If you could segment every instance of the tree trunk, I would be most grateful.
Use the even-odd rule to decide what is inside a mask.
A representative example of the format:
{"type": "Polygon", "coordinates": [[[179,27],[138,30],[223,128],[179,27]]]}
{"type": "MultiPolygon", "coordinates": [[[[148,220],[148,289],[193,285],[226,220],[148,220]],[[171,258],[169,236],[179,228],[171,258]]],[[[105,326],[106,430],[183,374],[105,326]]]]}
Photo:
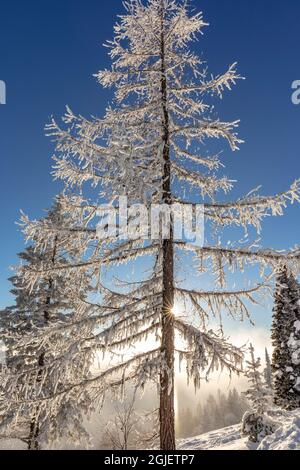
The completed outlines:
{"type": "MultiPolygon", "coordinates": [[[[162,317],[161,321],[162,325],[161,351],[164,363],[164,368],[162,368],[160,375],[160,446],[162,450],[175,450],[176,446],[175,439],[174,387],[174,319],[173,315],[174,297],[174,269],[173,236],[173,221],[171,221],[170,239],[163,241],[163,304],[162,317]]],[[[163,150],[164,169],[163,182],[163,203],[171,205],[172,201],[171,188],[170,136],[169,123],[169,118],[167,106],[167,82],[165,72],[165,48],[164,25],[164,8],[162,5],[161,22],[161,86],[163,117],[163,141],[164,145],[163,150]]]]}
{"type": "MultiPolygon", "coordinates": [[[[39,450],[39,445],[38,438],[40,430],[38,419],[39,411],[40,407],[38,405],[35,409],[30,425],[29,437],[28,442],[28,450],[39,450]]],[[[40,369],[38,373],[37,382],[38,384],[42,379],[42,373],[45,366],[45,354],[41,353],[38,359],[38,366],[40,369]]],[[[51,302],[51,298],[53,285],[53,281],[50,277],[48,287],[49,296],[48,294],[45,304],[46,306],[50,306],[51,302]]],[[[55,265],[55,261],[57,249],[57,237],[55,237],[54,244],[54,248],[52,257],[51,261],[53,268],[55,265]]],[[[44,325],[47,326],[50,320],[50,314],[48,309],[46,308],[44,312],[44,325]]]]}
{"type": "MultiPolygon", "coordinates": [[[[39,427],[38,416],[39,410],[39,406],[37,406],[33,415],[30,425],[30,430],[28,444],[28,450],[39,450],[39,445],[38,438],[40,430],[39,427]]],[[[41,382],[42,369],[45,365],[45,358],[44,354],[41,354],[38,361],[38,365],[40,369],[38,375],[37,379],[37,383],[41,382]]]]}

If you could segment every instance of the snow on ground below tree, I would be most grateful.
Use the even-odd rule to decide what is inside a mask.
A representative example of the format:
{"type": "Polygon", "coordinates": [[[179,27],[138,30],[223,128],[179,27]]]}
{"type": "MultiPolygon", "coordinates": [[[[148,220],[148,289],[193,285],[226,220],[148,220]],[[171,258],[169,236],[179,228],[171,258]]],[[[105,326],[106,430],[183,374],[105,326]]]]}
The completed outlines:
{"type": "Polygon", "coordinates": [[[27,450],[27,445],[21,441],[16,439],[12,439],[14,440],[0,440],[0,451],[3,450],[27,450]]]}
{"type": "Polygon", "coordinates": [[[247,444],[247,438],[242,438],[240,433],[241,425],[236,425],[207,433],[199,436],[181,440],[179,446],[178,445],[179,450],[249,450],[247,444]]]}
{"type": "Polygon", "coordinates": [[[294,417],[290,422],[284,425],[279,427],[276,432],[272,435],[267,437],[263,440],[257,450],[300,450],[300,414],[298,411],[298,416],[294,417]]]}
{"type": "Polygon", "coordinates": [[[300,411],[294,412],[283,412],[279,415],[275,413],[279,426],[277,430],[274,434],[263,439],[259,445],[249,443],[247,438],[243,438],[240,433],[241,425],[237,425],[211,432],[198,436],[181,440],[178,446],[179,450],[214,450],[218,451],[229,450],[300,450],[300,411]]]}
{"type": "MultiPolygon", "coordinates": [[[[179,443],[178,450],[210,450],[221,451],[226,450],[230,451],[253,450],[300,450],[300,411],[291,412],[277,411],[272,412],[272,418],[276,420],[280,425],[274,434],[263,439],[259,446],[253,443],[249,443],[247,438],[243,438],[240,433],[241,425],[236,425],[186,439],[182,439],[179,443]]],[[[7,449],[22,450],[27,446],[20,441],[14,440],[8,441],[0,440],[0,450],[7,449]]]]}

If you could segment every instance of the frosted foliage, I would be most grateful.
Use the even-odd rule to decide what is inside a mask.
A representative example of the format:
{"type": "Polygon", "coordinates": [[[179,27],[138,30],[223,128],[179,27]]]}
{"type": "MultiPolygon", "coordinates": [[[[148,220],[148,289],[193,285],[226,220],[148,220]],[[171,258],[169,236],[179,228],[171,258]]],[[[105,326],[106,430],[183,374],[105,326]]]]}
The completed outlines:
{"type": "Polygon", "coordinates": [[[93,359],[92,354],[82,355],[81,335],[88,336],[93,331],[88,324],[80,324],[89,317],[89,306],[85,303],[90,281],[88,273],[74,272],[67,274],[56,268],[62,265],[67,266],[76,259],[78,252],[75,244],[67,253],[65,236],[61,233],[49,234],[63,223],[72,224],[71,220],[63,217],[59,197],[54,207],[41,223],[49,229],[47,236],[47,244],[42,248],[44,242],[37,231],[32,238],[32,245],[19,255],[21,262],[11,280],[13,286],[12,293],[16,299],[16,304],[1,313],[0,324],[3,340],[7,349],[6,365],[1,374],[0,414],[1,418],[0,436],[17,437],[27,443],[30,448],[37,448],[50,442],[70,439],[87,443],[88,436],[82,424],[82,413],[89,401],[85,392],[75,399],[70,387],[90,375],[90,369],[93,359]],[[49,273],[39,277],[32,282],[29,273],[43,271],[49,273]],[[71,392],[60,396],[60,392],[68,388],[71,392]]]}
{"type": "Polygon", "coordinates": [[[264,370],[264,378],[266,387],[268,388],[270,393],[272,393],[273,387],[272,367],[271,360],[267,349],[265,349],[265,358],[266,366],[264,370]]]}
{"type": "Polygon", "coordinates": [[[273,358],[274,388],[275,390],[275,403],[283,408],[292,410],[299,408],[300,402],[300,389],[299,385],[300,379],[300,332],[299,327],[300,311],[299,304],[300,290],[299,285],[292,273],[285,267],[284,267],[277,277],[277,281],[275,293],[275,303],[273,312],[272,338],[274,347],[273,358]]]}
{"type": "Polygon", "coordinates": [[[267,411],[268,407],[268,395],[267,390],[262,378],[261,367],[261,363],[260,358],[256,359],[254,353],[254,349],[251,344],[249,350],[250,358],[247,362],[246,376],[248,380],[250,386],[245,395],[249,402],[253,411],[259,415],[263,415],[267,411]]]}
{"type": "Polygon", "coordinates": [[[251,442],[259,442],[267,436],[273,433],[276,428],[276,424],[268,414],[271,410],[271,400],[269,384],[263,382],[263,375],[261,372],[261,363],[260,358],[255,359],[254,347],[250,345],[249,350],[250,358],[247,362],[246,376],[249,384],[249,389],[244,393],[251,407],[251,411],[246,412],[242,421],[242,435],[247,436],[251,442]]]}
{"type": "MultiPolygon", "coordinates": [[[[96,237],[97,209],[103,201],[116,207],[119,195],[127,195],[130,203],[178,203],[183,205],[189,201],[188,195],[192,190],[199,203],[204,203],[206,219],[221,227],[231,225],[245,228],[253,225],[259,232],[263,218],[272,215],[281,215],[288,202],[299,201],[300,184],[298,180],[284,193],[271,197],[261,197],[254,191],[235,202],[223,202],[233,185],[233,181],[219,172],[223,168],[219,153],[209,155],[205,150],[212,139],[225,142],[233,152],[243,143],[237,134],[238,120],[222,121],[217,117],[213,103],[241,79],[234,62],[220,75],[212,76],[203,62],[192,50],[192,44],[204,33],[206,26],[202,13],[192,11],[187,2],[172,0],[124,1],[125,11],[114,28],[114,38],[106,43],[112,65],[108,69],[97,73],[96,78],[103,87],[112,89],[114,97],[103,118],[96,117],[89,119],[76,115],[68,106],[60,124],[54,118],[46,129],[56,145],[53,175],[65,184],[64,195],[59,198],[62,220],[54,221],[47,219],[32,221],[24,215],[22,219],[23,230],[28,241],[34,241],[35,253],[50,253],[56,238],[60,254],[53,265],[43,258],[20,268],[21,281],[31,294],[51,277],[60,293],[52,308],[57,312],[71,312],[42,326],[37,325],[16,344],[17,349],[34,347],[38,352],[51,347],[50,356],[42,370],[31,363],[12,379],[11,373],[3,377],[12,398],[8,402],[10,407],[19,406],[21,415],[26,407],[36,407],[47,416],[43,421],[50,439],[56,436],[51,426],[53,415],[58,428],[71,429],[70,419],[63,424],[66,403],[86,410],[100,403],[109,389],[121,397],[128,380],[143,388],[150,380],[159,385],[159,376],[166,373],[169,378],[169,393],[173,393],[172,386],[173,371],[168,368],[161,345],[164,287],[167,280],[174,285],[175,295],[186,307],[186,319],[174,318],[175,351],[184,361],[189,379],[198,388],[202,378],[207,379],[210,372],[225,368],[232,372],[240,372],[243,353],[220,334],[212,332],[208,324],[212,314],[220,319],[223,311],[240,320],[250,317],[249,305],[257,303],[256,295],[268,291],[269,276],[277,273],[283,263],[288,263],[294,272],[299,269],[300,252],[296,249],[290,252],[278,252],[254,247],[209,246],[199,248],[180,242],[173,242],[175,267],[174,279],[166,280],[163,261],[164,240],[146,241],[137,237],[134,241],[112,236],[104,241],[96,237]],[[179,274],[190,253],[195,261],[196,273],[213,272],[217,282],[208,293],[200,289],[187,290],[179,274]],[[262,280],[258,285],[235,290],[226,287],[227,270],[243,270],[247,264],[260,264],[262,280]],[[129,269],[136,267],[131,281],[116,278],[115,273],[121,265],[129,269]],[[166,197],[166,168],[170,172],[171,188],[166,197]],[[107,282],[106,272],[111,272],[114,282],[107,282]],[[140,267],[144,262],[148,271],[141,273],[140,267]],[[166,151],[170,156],[170,165],[165,162],[166,151]],[[263,274],[268,270],[268,283],[263,274]]],[[[174,316],[171,304],[169,315],[174,316]]]]}
{"type": "Polygon", "coordinates": [[[275,431],[278,425],[269,417],[265,415],[261,415],[254,413],[246,412],[243,418],[242,425],[242,435],[248,437],[250,442],[259,443],[268,436],[272,435],[275,431]]]}

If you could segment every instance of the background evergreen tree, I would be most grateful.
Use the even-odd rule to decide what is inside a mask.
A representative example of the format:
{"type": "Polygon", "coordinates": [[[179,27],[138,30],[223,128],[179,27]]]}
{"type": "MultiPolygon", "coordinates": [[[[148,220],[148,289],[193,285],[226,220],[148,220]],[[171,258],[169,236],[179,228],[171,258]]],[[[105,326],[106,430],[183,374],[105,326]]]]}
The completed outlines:
{"type": "Polygon", "coordinates": [[[255,359],[254,349],[251,343],[249,348],[250,358],[247,362],[246,376],[247,376],[250,387],[244,394],[250,404],[251,410],[245,413],[242,423],[242,434],[249,437],[249,440],[253,442],[259,442],[266,436],[273,433],[276,426],[274,422],[268,417],[267,413],[269,409],[268,390],[265,385],[263,379],[263,375],[261,371],[261,362],[260,358],[255,359]]]}
{"type": "Polygon", "coordinates": [[[275,292],[275,303],[273,311],[272,337],[274,349],[272,362],[274,378],[274,400],[275,404],[288,410],[298,409],[300,405],[300,318],[299,291],[299,285],[291,272],[289,272],[288,267],[284,267],[277,276],[277,280],[275,292]]]}
{"type": "MultiPolygon", "coordinates": [[[[87,307],[85,302],[89,289],[89,278],[85,274],[79,277],[63,275],[61,270],[55,268],[75,261],[77,249],[75,245],[66,249],[66,235],[62,232],[58,235],[53,233],[62,223],[60,197],[45,217],[41,222],[47,232],[47,244],[44,250],[38,233],[32,238],[34,244],[18,255],[21,262],[11,280],[13,286],[12,293],[15,298],[15,305],[1,312],[0,325],[7,350],[6,366],[1,375],[1,384],[2,394],[0,402],[1,429],[0,434],[9,438],[18,438],[26,442],[29,450],[38,450],[44,442],[70,438],[77,442],[81,440],[86,444],[88,437],[83,426],[82,408],[73,401],[72,393],[59,400],[59,391],[68,386],[76,386],[77,381],[81,382],[86,372],[86,368],[80,356],[81,345],[76,339],[76,332],[83,314],[86,315],[87,307]],[[26,272],[39,270],[42,265],[49,274],[30,285],[26,282],[26,272]]],[[[66,223],[72,224],[70,218],[66,223]]]]}
{"type": "Polygon", "coordinates": [[[197,404],[197,406],[193,408],[179,408],[178,423],[178,436],[184,438],[194,436],[241,423],[244,413],[249,410],[249,406],[241,394],[240,395],[235,388],[230,390],[227,394],[218,390],[218,392],[215,396],[211,394],[205,399],[197,404]]]}
{"type": "Polygon", "coordinates": [[[265,383],[271,392],[273,388],[272,368],[271,360],[267,349],[268,348],[265,348],[265,364],[264,375],[265,383]]]}
{"type": "Polygon", "coordinates": [[[266,389],[264,385],[263,380],[261,369],[261,362],[260,358],[255,359],[254,349],[251,343],[249,348],[250,358],[247,362],[247,368],[245,373],[249,383],[250,387],[245,393],[246,397],[250,403],[253,411],[262,416],[267,410],[268,404],[266,389]]]}

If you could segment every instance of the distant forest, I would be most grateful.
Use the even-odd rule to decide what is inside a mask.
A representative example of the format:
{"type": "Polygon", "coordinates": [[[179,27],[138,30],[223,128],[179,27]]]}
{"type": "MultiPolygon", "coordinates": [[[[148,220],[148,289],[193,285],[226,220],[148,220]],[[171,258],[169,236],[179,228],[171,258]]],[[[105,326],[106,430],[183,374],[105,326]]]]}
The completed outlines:
{"type": "Polygon", "coordinates": [[[178,414],[177,429],[178,437],[183,438],[199,435],[211,431],[240,423],[244,414],[249,408],[244,397],[235,389],[230,390],[227,395],[219,390],[216,397],[210,393],[204,403],[199,403],[196,408],[196,412],[188,407],[180,408],[178,414]]]}

